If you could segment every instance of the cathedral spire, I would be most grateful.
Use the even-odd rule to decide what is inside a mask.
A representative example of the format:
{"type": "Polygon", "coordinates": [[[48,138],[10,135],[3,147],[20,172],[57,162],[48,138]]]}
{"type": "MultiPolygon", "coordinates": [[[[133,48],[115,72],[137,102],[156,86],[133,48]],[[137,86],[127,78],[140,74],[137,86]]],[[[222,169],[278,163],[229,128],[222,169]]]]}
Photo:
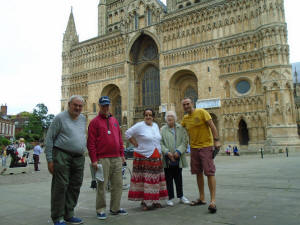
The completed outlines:
{"type": "Polygon", "coordinates": [[[73,12],[73,7],[71,7],[71,11],[70,13],[68,22],[66,30],[64,34],[63,41],[63,46],[64,50],[67,50],[71,48],[71,46],[77,43],[78,43],[79,39],[77,33],[74,19],[73,12]]]}
{"type": "Polygon", "coordinates": [[[298,82],[298,76],[296,66],[295,69],[295,74],[294,72],[295,80],[296,85],[298,82]]]}

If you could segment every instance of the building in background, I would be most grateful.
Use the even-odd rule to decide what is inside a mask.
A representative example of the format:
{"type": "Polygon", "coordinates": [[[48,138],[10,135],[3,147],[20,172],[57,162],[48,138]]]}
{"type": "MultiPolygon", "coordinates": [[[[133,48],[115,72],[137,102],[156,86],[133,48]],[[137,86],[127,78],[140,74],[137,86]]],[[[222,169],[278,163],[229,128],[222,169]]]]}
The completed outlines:
{"type": "Polygon", "coordinates": [[[14,139],[15,133],[15,126],[14,121],[11,120],[7,115],[7,106],[5,105],[1,105],[0,123],[0,136],[4,137],[8,139],[14,139]]]}
{"type": "Polygon", "coordinates": [[[108,95],[112,100],[112,112],[124,129],[143,118],[142,114],[143,108],[150,107],[157,112],[157,123],[162,123],[165,111],[174,109],[180,119],[183,115],[181,100],[185,97],[193,98],[196,107],[207,108],[217,126],[223,144],[239,145],[242,150],[255,151],[263,146],[268,151],[277,151],[287,146],[291,149],[299,149],[299,138],[297,133],[296,114],[291,66],[289,60],[289,47],[287,41],[287,26],[285,21],[283,1],[273,0],[262,1],[246,0],[167,0],[167,6],[156,0],[100,0],[98,7],[98,36],[79,43],[72,11],[63,39],[62,65],[61,110],[65,110],[69,96],[76,94],[84,96],[86,103],[84,112],[89,121],[97,115],[99,96],[108,95]]]}
{"type": "Polygon", "coordinates": [[[14,122],[15,126],[15,133],[16,135],[25,130],[23,129],[28,125],[29,121],[29,118],[31,113],[25,111],[20,113],[19,113],[15,115],[11,115],[9,116],[12,121],[14,122]]]}

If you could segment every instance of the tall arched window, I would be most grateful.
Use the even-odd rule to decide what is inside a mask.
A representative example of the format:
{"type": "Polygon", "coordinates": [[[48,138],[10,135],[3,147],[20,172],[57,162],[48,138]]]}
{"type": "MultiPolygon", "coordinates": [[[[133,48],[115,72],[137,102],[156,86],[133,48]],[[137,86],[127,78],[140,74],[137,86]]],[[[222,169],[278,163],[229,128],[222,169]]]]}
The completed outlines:
{"type": "Polygon", "coordinates": [[[122,117],[121,102],[121,97],[122,96],[118,95],[115,100],[114,111],[114,115],[116,119],[117,119],[120,126],[122,125],[121,123],[122,117]]]}
{"type": "Polygon", "coordinates": [[[197,92],[193,87],[189,86],[188,86],[184,93],[184,97],[188,97],[191,98],[194,104],[194,106],[195,106],[198,99],[198,95],[197,92]]]}
{"type": "Polygon", "coordinates": [[[160,105],[160,83],[159,72],[157,68],[153,66],[152,66],[148,68],[147,68],[144,74],[142,82],[143,106],[156,106],[160,105]]]}
{"type": "Polygon", "coordinates": [[[152,18],[151,11],[149,8],[147,11],[147,18],[148,26],[150,26],[152,21],[152,19],[151,16],[152,18]]]}
{"type": "Polygon", "coordinates": [[[135,30],[139,29],[138,28],[138,17],[137,13],[134,14],[135,26],[135,30]]]}

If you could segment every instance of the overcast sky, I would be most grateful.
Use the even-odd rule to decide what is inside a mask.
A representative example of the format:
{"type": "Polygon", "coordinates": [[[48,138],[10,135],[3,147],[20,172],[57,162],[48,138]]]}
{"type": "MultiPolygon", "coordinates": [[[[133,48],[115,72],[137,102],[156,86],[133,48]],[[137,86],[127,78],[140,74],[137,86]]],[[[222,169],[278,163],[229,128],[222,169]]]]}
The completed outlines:
{"type": "MultiPolygon", "coordinates": [[[[1,30],[0,41],[0,104],[6,104],[8,107],[8,114],[14,114],[24,111],[32,111],[36,104],[43,103],[48,107],[50,113],[57,114],[60,110],[61,65],[62,40],[66,27],[72,5],[77,31],[80,41],[83,41],[97,36],[97,7],[99,0],[53,0],[49,1],[43,0],[7,0],[1,2],[0,13],[0,26],[1,30]]],[[[290,62],[300,62],[300,31],[299,27],[300,17],[300,0],[285,0],[286,19],[288,26],[288,40],[290,47],[290,62]]]]}

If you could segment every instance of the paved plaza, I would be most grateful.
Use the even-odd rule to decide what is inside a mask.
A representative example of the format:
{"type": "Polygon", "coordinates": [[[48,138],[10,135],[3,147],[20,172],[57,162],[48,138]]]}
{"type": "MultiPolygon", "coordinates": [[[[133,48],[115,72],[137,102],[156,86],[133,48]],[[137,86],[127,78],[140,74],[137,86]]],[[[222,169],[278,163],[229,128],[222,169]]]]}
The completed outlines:
{"type": "MultiPolygon", "coordinates": [[[[83,218],[86,224],[137,225],[193,225],[197,224],[204,225],[219,225],[223,224],[246,225],[250,224],[261,225],[300,225],[300,153],[290,153],[288,158],[283,154],[270,154],[261,159],[259,154],[255,155],[246,155],[238,157],[230,156],[217,156],[216,160],[217,174],[217,202],[218,212],[214,214],[208,214],[207,206],[192,206],[177,204],[173,207],[165,207],[161,209],[143,212],[140,208],[139,202],[131,202],[126,199],[128,190],[124,189],[121,206],[127,209],[129,216],[110,216],[104,221],[96,220],[95,205],[95,191],[89,188],[91,179],[88,163],[90,158],[86,157],[85,177],[76,211],[76,215],[83,218]]],[[[27,174],[21,174],[0,176],[0,225],[43,225],[52,224],[50,217],[50,195],[51,177],[47,171],[45,159],[42,157],[40,172],[33,172],[33,164],[27,174]]],[[[184,169],[184,195],[194,201],[198,196],[195,177],[190,174],[189,169],[184,169]]],[[[209,200],[209,193],[206,186],[206,200],[209,200]]],[[[131,168],[132,161],[128,160],[129,168],[131,168]]],[[[109,204],[109,193],[107,193],[107,201],[109,204]]]]}

